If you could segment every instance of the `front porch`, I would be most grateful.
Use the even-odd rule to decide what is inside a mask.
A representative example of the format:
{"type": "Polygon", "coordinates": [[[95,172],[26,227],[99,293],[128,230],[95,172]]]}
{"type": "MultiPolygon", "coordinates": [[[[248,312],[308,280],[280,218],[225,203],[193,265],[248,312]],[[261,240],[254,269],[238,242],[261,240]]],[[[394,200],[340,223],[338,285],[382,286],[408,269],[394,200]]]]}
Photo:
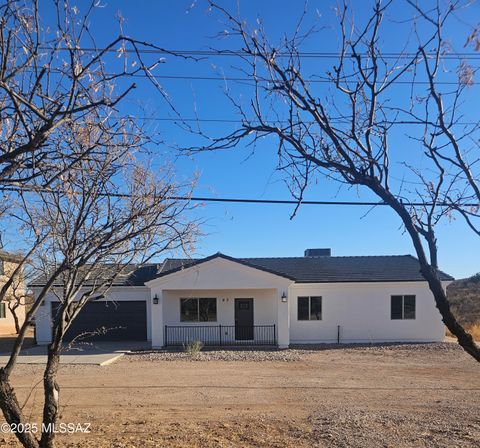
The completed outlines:
{"type": "MultiPolygon", "coordinates": [[[[177,290],[161,290],[161,298],[157,291],[158,305],[152,304],[152,319],[161,325],[162,347],[181,347],[193,342],[199,341],[205,346],[277,346],[285,335],[279,326],[283,323],[285,329],[285,318],[288,318],[288,304],[282,301],[282,292],[276,289],[209,289],[177,290]]],[[[155,343],[155,338],[152,345],[158,347],[160,342],[155,343]]]]}
{"type": "Polygon", "coordinates": [[[181,346],[198,340],[207,346],[255,346],[265,345],[286,348],[290,344],[288,291],[292,281],[288,278],[248,266],[219,255],[214,258],[190,267],[163,275],[147,283],[151,290],[152,347],[181,346]]]}
{"type": "Polygon", "coordinates": [[[165,325],[164,340],[165,347],[180,347],[192,342],[201,341],[205,347],[262,346],[277,346],[276,325],[223,325],[219,325],[204,325],[198,326],[176,325],[165,325]]]}

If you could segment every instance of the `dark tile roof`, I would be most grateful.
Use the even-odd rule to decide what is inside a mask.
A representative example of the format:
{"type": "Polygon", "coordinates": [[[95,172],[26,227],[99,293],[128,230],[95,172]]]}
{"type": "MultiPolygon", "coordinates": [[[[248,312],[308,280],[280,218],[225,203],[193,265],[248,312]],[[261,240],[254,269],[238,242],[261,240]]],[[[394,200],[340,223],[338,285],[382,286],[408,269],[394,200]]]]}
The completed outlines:
{"type": "MultiPolygon", "coordinates": [[[[129,264],[125,266],[123,272],[114,279],[113,286],[144,286],[145,282],[154,278],[159,268],[159,264],[150,263],[140,266],[136,264],[129,264]]],[[[93,274],[91,279],[105,278],[107,274],[112,273],[116,265],[105,265],[99,270],[97,275],[93,274]]],[[[43,286],[46,282],[46,276],[41,275],[34,280],[29,284],[30,287],[43,286]]],[[[57,285],[62,284],[60,277],[56,284],[57,285]]],[[[91,282],[87,282],[85,286],[93,284],[93,279],[91,282]]]]}
{"type": "MultiPolygon", "coordinates": [[[[143,286],[146,282],[208,261],[215,258],[219,257],[290,279],[298,283],[356,282],[388,282],[411,281],[425,281],[421,274],[418,260],[410,255],[388,256],[351,256],[341,257],[329,256],[307,257],[250,258],[234,258],[219,253],[202,259],[188,259],[168,258],[162,263],[158,264],[134,265],[127,265],[124,272],[113,282],[114,286],[143,286]]],[[[39,277],[28,286],[42,286],[45,282],[45,278],[39,277]]],[[[440,276],[442,280],[453,280],[453,277],[441,272],[440,276]]]]}
{"type": "MultiPolygon", "coordinates": [[[[388,256],[354,256],[336,257],[332,256],[302,257],[254,258],[232,258],[219,254],[203,259],[166,259],[158,272],[157,278],[200,263],[219,256],[229,259],[279,275],[292,279],[298,283],[346,282],[424,281],[418,260],[410,255],[388,256]]],[[[453,277],[441,272],[441,280],[453,280],[453,277]]]]}

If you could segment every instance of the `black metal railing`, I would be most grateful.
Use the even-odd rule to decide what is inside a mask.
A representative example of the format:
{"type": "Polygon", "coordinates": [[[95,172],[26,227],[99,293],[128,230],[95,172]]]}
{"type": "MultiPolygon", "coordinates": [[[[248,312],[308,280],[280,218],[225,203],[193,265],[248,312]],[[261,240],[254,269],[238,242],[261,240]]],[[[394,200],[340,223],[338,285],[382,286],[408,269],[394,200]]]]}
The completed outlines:
{"type": "Polygon", "coordinates": [[[182,346],[192,342],[198,341],[202,342],[205,346],[237,346],[276,345],[276,324],[271,325],[264,325],[244,326],[234,325],[230,326],[222,325],[191,325],[174,326],[166,325],[164,334],[165,346],[182,346]]]}

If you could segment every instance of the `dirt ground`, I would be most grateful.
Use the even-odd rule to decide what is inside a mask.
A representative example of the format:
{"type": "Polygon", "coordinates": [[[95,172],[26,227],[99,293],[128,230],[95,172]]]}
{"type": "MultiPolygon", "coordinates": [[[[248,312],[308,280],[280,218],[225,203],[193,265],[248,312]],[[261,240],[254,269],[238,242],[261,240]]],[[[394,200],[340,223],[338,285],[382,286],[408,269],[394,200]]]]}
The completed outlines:
{"type": "MultiPolygon", "coordinates": [[[[432,346],[412,346],[332,349],[313,351],[297,351],[291,361],[217,361],[161,360],[138,355],[128,356],[109,366],[63,366],[60,374],[62,412],[61,421],[65,423],[91,423],[91,434],[58,435],[58,445],[68,447],[316,447],[480,447],[480,366],[452,343],[432,346]]],[[[41,398],[41,371],[40,366],[18,366],[14,382],[18,393],[24,400],[29,396],[24,410],[33,423],[39,418],[41,398]]],[[[0,446],[17,446],[12,435],[0,434],[0,446]]]]}
{"type": "MultiPolygon", "coordinates": [[[[0,353],[9,353],[12,348],[17,338],[17,334],[11,334],[9,335],[0,335],[0,353]]],[[[31,326],[27,331],[23,346],[23,348],[27,348],[31,347],[35,345],[34,330],[31,326]]]]}

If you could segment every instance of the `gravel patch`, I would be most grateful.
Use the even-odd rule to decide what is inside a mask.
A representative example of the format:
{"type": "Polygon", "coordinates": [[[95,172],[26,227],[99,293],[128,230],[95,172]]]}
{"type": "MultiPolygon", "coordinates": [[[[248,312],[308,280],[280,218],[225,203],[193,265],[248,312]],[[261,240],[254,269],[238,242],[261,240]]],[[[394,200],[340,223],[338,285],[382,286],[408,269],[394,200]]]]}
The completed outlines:
{"type": "Polygon", "coordinates": [[[297,349],[309,351],[330,350],[378,352],[404,351],[413,352],[419,351],[426,352],[454,352],[463,350],[457,343],[445,342],[439,343],[383,343],[361,344],[316,344],[315,346],[303,345],[296,345],[292,346],[293,349],[297,349]]]}
{"type": "Polygon", "coordinates": [[[381,354],[388,353],[410,354],[416,352],[453,352],[462,351],[461,347],[456,344],[448,343],[429,343],[427,344],[338,344],[298,345],[286,350],[206,350],[193,354],[180,351],[151,350],[147,351],[138,351],[127,353],[124,359],[131,362],[144,361],[236,361],[263,362],[268,361],[275,362],[295,362],[304,360],[309,356],[322,351],[341,351],[345,353],[360,353],[364,352],[381,354]]]}
{"type": "Polygon", "coordinates": [[[323,409],[310,416],[309,421],[313,429],[311,438],[330,447],[346,448],[389,447],[477,447],[480,439],[480,421],[473,416],[471,412],[445,406],[439,408],[434,412],[419,414],[387,409],[379,410],[364,410],[352,408],[323,409]]]}
{"type": "Polygon", "coordinates": [[[130,353],[125,355],[124,359],[131,362],[144,361],[236,361],[265,362],[265,361],[284,362],[301,361],[304,357],[304,351],[294,350],[276,350],[272,351],[262,350],[217,350],[213,351],[205,351],[193,354],[182,352],[151,351],[139,353],[130,353]]]}

